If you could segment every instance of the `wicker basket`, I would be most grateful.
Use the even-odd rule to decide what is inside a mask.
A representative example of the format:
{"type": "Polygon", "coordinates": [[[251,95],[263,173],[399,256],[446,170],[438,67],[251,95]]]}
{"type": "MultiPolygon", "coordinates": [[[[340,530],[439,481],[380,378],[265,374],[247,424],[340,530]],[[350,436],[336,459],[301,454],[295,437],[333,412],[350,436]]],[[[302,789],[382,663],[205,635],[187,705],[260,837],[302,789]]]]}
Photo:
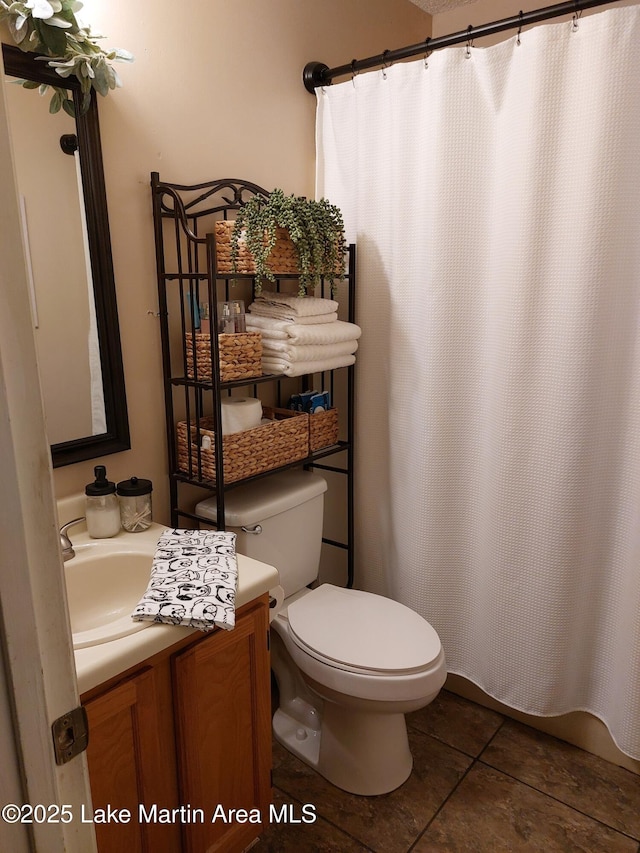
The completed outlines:
{"type": "Polygon", "coordinates": [[[309,435],[310,451],[313,452],[337,443],[338,437],[338,410],[333,408],[323,412],[317,412],[309,416],[309,435]]]}
{"type": "MultiPolygon", "coordinates": [[[[227,274],[234,273],[251,275],[255,274],[255,265],[254,260],[244,241],[240,240],[236,267],[234,271],[231,256],[231,236],[235,223],[231,220],[222,220],[214,224],[216,243],[217,270],[219,274],[227,274]]],[[[297,250],[286,229],[276,228],[276,243],[269,256],[268,263],[269,268],[276,274],[298,274],[299,270],[297,250]]]]}
{"type": "MultiPolygon", "coordinates": [[[[218,335],[219,351],[220,379],[224,381],[242,380],[262,375],[262,338],[260,332],[243,332],[245,333],[223,334],[218,335]]],[[[212,381],[210,338],[208,333],[195,332],[195,349],[197,373],[197,379],[201,381],[212,381]]],[[[194,379],[194,350],[193,333],[186,331],[187,378],[194,379]]]]}
{"type": "MultiPolygon", "coordinates": [[[[224,482],[230,483],[304,459],[309,455],[309,415],[288,410],[263,407],[263,416],[271,422],[245,431],[223,436],[224,482]]],[[[192,423],[188,430],[186,422],[178,422],[177,427],[178,469],[192,478],[215,482],[215,456],[213,418],[208,417],[199,420],[199,429],[192,423]],[[201,473],[198,472],[198,441],[201,447],[200,454],[201,473]],[[208,438],[209,449],[202,448],[203,438],[208,438]]]]}

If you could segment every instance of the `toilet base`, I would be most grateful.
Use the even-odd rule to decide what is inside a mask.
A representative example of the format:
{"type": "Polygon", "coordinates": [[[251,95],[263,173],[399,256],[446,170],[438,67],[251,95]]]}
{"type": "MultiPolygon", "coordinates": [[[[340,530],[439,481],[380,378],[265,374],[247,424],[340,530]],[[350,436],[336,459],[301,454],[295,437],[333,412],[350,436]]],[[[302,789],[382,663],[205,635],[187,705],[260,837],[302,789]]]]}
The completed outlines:
{"type": "Polygon", "coordinates": [[[305,763],[317,770],[321,735],[320,731],[302,723],[285,712],[282,708],[278,708],[273,716],[272,725],[273,733],[277,741],[289,751],[305,763]]]}
{"type": "Polygon", "coordinates": [[[404,713],[380,713],[364,712],[325,700],[322,715],[322,721],[319,730],[303,724],[279,708],[273,718],[273,731],[278,742],[336,786],[351,793],[366,796],[385,794],[395,789],[405,782],[412,770],[412,758],[408,742],[404,713]]]}

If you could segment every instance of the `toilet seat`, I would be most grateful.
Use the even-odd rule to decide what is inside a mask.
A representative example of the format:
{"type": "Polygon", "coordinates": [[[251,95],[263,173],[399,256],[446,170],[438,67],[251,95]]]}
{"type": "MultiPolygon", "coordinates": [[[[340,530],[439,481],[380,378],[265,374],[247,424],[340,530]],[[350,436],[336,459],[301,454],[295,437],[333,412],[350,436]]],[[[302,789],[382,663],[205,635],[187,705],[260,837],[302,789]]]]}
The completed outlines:
{"type": "Polygon", "coordinates": [[[442,655],[440,639],[431,625],[414,611],[399,602],[366,592],[323,584],[290,604],[287,611],[290,637],[301,650],[324,664],[350,672],[371,676],[404,676],[428,671],[442,655]]]}

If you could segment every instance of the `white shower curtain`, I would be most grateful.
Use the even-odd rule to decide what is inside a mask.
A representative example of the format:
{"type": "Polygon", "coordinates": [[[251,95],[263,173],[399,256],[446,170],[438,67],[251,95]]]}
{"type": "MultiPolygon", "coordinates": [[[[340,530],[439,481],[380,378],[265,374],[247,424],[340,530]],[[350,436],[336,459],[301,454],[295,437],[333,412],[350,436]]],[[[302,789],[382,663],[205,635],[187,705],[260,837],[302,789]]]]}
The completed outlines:
{"type": "Polygon", "coordinates": [[[583,709],[604,720],[621,750],[640,760],[640,86],[638,82],[640,8],[611,9],[573,23],[543,25],[488,49],[451,48],[420,60],[365,74],[318,92],[318,192],[343,208],[349,238],[358,244],[357,320],[364,330],[357,365],[356,585],[397,599],[420,612],[440,632],[450,672],[461,674],[510,707],[545,716],[583,709]]]}

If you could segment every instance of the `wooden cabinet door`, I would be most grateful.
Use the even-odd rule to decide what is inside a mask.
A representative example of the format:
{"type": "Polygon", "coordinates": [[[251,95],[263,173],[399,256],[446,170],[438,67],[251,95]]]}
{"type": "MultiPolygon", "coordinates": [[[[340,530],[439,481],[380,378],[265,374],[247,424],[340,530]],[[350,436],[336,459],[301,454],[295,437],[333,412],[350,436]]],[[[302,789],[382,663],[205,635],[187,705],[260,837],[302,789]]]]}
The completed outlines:
{"type": "Polygon", "coordinates": [[[243,613],[232,631],[219,630],[173,658],[173,665],[180,793],[181,802],[203,810],[207,820],[183,827],[183,840],[187,853],[235,853],[244,849],[261,831],[260,817],[267,822],[271,796],[270,775],[271,769],[270,680],[268,642],[268,609],[264,596],[259,605],[243,613]]]}
{"type": "Polygon", "coordinates": [[[161,823],[154,815],[152,806],[171,810],[177,806],[176,768],[170,691],[171,687],[169,666],[149,668],[85,703],[89,726],[89,740],[87,754],[95,820],[102,817],[99,810],[111,809],[109,822],[95,822],[99,853],[136,853],[146,851],[157,853],[175,853],[180,850],[180,830],[177,824],[161,823]],[[114,810],[127,809],[131,816],[128,822],[114,820],[114,810]],[[146,810],[140,821],[140,804],[146,810]]]}

